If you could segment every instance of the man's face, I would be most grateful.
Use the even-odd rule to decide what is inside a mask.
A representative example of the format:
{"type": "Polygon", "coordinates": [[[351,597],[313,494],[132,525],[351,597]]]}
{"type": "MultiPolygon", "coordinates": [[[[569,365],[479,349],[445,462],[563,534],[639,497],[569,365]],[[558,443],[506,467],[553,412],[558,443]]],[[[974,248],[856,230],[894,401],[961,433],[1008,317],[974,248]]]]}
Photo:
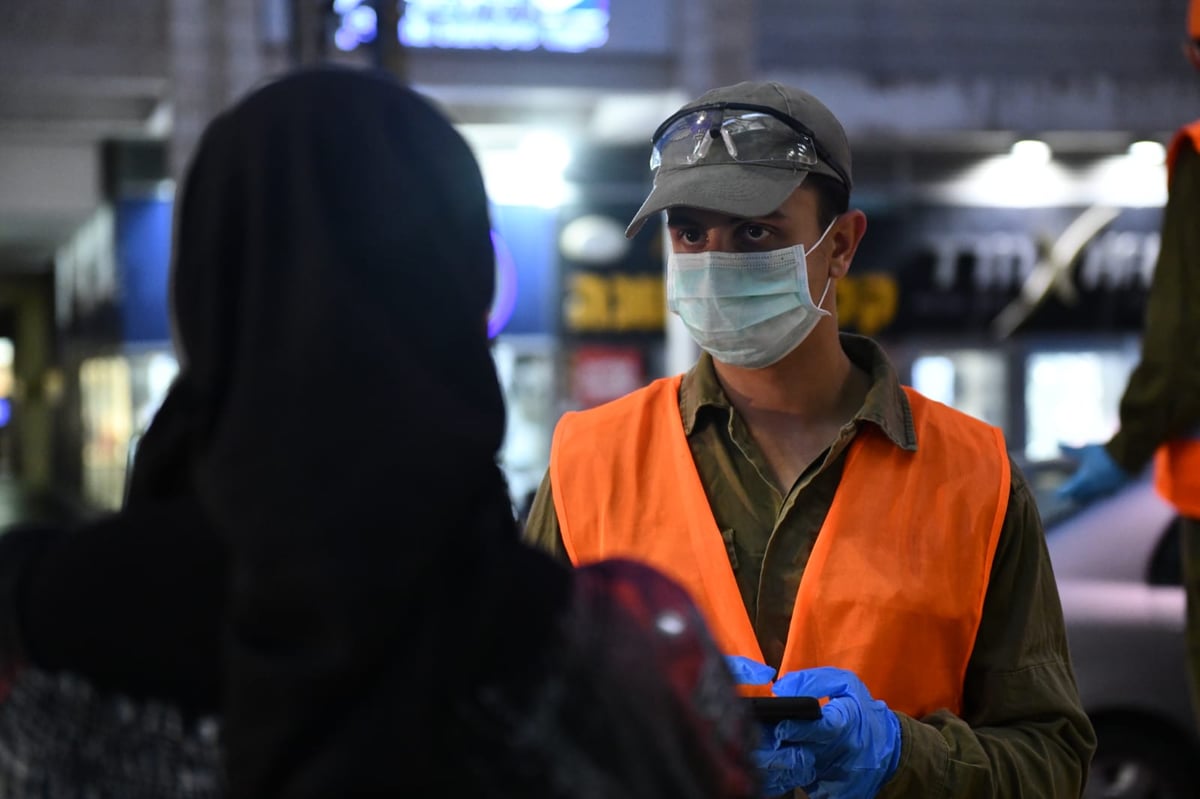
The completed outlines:
{"type": "Polygon", "coordinates": [[[816,193],[802,186],[789,196],[780,207],[768,215],[752,218],[735,217],[720,213],[680,206],[668,209],[668,228],[674,253],[716,252],[746,252],[775,250],[801,244],[809,248],[820,237],[822,230],[818,221],[818,205],[816,193]]]}
{"type": "MultiPolygon", "coordinates": [[[[667,226],[674,253],[771,251],[801,245],[808,251],[824,232],[819,223],[817,193],[801,185],[776,211],[763,217],[743,218],[681,206],[669,208],[667,226]]],[[[819,292],[827,277],[826,259],[809,257],[808,261],[809,285],[819,292]]],[[[827,239],[820,244],[822,249],[830,245],[827,239]]]]}

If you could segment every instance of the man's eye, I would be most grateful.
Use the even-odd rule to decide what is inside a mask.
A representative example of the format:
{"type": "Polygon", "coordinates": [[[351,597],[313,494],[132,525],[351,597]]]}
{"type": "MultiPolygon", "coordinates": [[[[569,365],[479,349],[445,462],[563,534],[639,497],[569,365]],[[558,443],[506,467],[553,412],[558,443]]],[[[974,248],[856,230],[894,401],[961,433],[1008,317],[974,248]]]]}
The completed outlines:
{"type": "Polygon", "coordinates": [[[767,238],[771,234],[766,227],[759,225],[745,225],[742,230],[742,234],[747,240],[755,242],[761,241],[767,238]]]}
{"type": "Polygon", "coordinates": [[[702,234],[699,230],[693,229],[680,229],[677,235],[681,242],[692,245],[700,243],[702,240],[702,234]]]}

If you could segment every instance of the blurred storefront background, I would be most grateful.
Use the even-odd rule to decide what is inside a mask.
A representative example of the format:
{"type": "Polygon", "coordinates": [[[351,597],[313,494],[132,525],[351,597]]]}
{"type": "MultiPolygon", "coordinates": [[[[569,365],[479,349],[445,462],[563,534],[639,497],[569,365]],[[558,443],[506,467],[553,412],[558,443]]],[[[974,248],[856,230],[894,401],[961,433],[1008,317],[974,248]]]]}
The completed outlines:
{"type": "Polygon", "coordinates": [[[170,343],[166,291],[175,182],[207,119],[245,90],[289,65],[331,62],[392,69],[445,107],[479,157],[492,205],[498,288],[490,324],[510,415],[502,459],[518,505],[537,486],[547,465],[551,432],[562,412],[599,403],[689,366],[697,351],[665,309],[661,223],[648,224],[630,241],[623,230],[649,189],[649,137],[660,120],[703,89],[748,78],[771,78],[808,87],[844,119],[854,147],[855,204],[868,212],[868,234],[838,298],[843,328],[879,337],[908,381],[937,398],[1005,428],[1014,451],[1031,460],[1055,456],[1058,443],[1102,439],[1115,427],[1118,393],[1134,361],[1165,191],[1162,143],[1177,125],[1196,115],[1200,97],[1177,60],[1184,1],[1065,0],[1051,7],[1033,0],[967,8],[951,0],[873,2],[754,0],[281,0],[157,0],[132,6],[116,0],[23,0],[0,8],[0,429],[0,471],[37,483],[55,483],[104,508],[121,502],[129,453],[179,368],[170,343]]]}

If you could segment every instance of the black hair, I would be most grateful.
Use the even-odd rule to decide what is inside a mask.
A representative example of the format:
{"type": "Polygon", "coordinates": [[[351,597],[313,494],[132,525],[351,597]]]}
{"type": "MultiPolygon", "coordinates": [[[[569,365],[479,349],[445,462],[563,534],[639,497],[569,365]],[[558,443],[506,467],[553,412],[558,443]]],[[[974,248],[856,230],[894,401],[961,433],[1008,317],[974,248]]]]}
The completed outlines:
{"type": "Polygon", "coordinates": [[[810,173],[802,185],[811,189],[816,193],[818,204],[818,220],[822,229],[827,228],[837,216],[846,212],[849,207],[849,192],[846,186],[839,179],[822,174],[810,173]]]}

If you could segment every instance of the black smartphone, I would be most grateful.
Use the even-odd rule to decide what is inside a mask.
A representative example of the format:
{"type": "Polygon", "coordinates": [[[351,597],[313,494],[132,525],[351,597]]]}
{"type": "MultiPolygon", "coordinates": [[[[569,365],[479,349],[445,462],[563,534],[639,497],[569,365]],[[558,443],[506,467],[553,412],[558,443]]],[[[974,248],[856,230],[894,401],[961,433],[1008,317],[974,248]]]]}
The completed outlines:
{"type": "Polygon", "coordinates": [[[759,721],[771,723],[788,720],[816,720],[822,718],[821,705],[816,697],[803,696],[799,697],[746,697],[742,700],[747,703],[754,718],[759,721]]]}

